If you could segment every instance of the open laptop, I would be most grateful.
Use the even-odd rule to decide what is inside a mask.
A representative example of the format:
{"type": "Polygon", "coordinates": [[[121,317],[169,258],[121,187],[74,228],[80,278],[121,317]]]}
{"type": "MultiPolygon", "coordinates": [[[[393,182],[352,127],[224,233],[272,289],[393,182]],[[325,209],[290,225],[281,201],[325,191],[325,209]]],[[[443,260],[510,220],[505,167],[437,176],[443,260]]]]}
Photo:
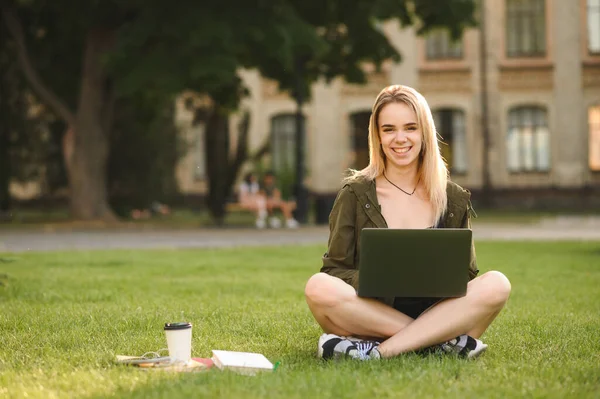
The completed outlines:
{"type": "Polygon", "coordinates": [[[359,270],[359,280],[358,295],[364,297],[459,297],[465,295],[469,278],[470,249],[473,232],[469,229],[404,229],[366,228],[361,231],[359,270]]]}

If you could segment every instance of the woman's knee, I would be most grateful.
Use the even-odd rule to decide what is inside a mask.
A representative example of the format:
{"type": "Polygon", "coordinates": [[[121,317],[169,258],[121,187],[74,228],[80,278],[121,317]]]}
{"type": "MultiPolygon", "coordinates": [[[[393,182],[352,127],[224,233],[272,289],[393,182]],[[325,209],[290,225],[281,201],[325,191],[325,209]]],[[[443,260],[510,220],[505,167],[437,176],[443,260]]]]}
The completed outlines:
{"type": "MultiPolygon", "coordinates": [[[[328,306],[335,306],[348,295],[347,289],[345,289],[347,284],[341,280],[325,273],[317,273],[310,278],[307,283],[305,289],[305,295],[308,302],[319,305],[328,306]]],[[[349,285],[348,288],[352,289],[349,285]]]]}
{"type": "Polygon", "coordinates": [[[503,273],[496,271],[490,271],[481,276],[477,289],[478,294],[477,296],[486,304],[492,307],[502,308],[510,296],[511,290],[511,284],[507,277],[503,273]]]}

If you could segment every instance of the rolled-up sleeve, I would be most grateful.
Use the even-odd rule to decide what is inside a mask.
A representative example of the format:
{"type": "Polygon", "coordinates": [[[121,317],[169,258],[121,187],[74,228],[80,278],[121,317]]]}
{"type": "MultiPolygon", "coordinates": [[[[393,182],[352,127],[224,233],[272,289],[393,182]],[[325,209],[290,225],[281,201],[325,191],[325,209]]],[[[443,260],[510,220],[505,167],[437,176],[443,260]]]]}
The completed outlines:
{"type": "Polygon", "coordinates": [[[345,186],[339,192],[329,217],[330,233],[327,252],[322,257],[323,264],[320,271],[341,279],[352,286],[356,289],[358,288],[358,272],[355,260],[356,246],[356,228],[355,230],[357,199],[350,186],[345,186]]]}
{"type": "MultiPolygon", "coordinates": [[[[471,280],[478,276],[479,270],[477,264],[475,247],[474,243],[474,239],[472,237],[470,253],[469,277],[470,281],[471,280]]],[[[469,200],[469,203],[462,222],[462,228],[467,228],[471,229],[471,220],[470,216],[472,208],[469,200]]]]}

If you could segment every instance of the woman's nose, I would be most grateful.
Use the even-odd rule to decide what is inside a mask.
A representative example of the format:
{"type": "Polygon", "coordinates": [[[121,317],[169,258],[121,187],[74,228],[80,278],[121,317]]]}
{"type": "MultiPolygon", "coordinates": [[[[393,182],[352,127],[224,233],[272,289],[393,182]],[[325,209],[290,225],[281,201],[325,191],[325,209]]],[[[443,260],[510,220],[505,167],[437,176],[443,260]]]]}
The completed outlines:
{"type": "Polygon", "coordinates": [[[403,142],[407,141],[406,135],[402,132],[397,132],[395,136],[395,141],[399,143],[403,143],[403,142]]]}

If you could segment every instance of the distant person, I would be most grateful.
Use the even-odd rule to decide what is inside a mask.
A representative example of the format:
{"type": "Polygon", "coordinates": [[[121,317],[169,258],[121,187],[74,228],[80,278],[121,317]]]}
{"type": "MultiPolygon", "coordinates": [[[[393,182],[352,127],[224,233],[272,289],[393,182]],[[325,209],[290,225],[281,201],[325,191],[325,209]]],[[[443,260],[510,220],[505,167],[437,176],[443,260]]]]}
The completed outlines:
{"type": "Polygon", "coordinates": [[[281,191],[277,185],[276,178],[273,172],[269,171],[263,176],[263,184],[261,189],[266,198],[266,204],[269,217],[269,225],[273,228],[277,228],[281,227],[281,220],[274,215],[274,210],[280,209],[285,219],[286,227],[291,228],[297,228],[299,224],[293,217],[292,212],[296,209],[296,205],[295,201],[286,201],[282,199],[281,191]]]}
{"type": "Polygon", "coordinates": [[[261,229],[266,227],[267,210],[266,199],[263,193],[261,193],[259,182],[255,174],[251,172],[246,174],[239,187],[238,194],[238,201],[241,208],[256,212],[256,221],[255,223],[257,228],[261,229]]]}
{"type": "MultiPolygon", "coordinates": [[[[448,179],[448,169],[441,155],[430,108],[422,95],[410,87],[395,85],[382,90],[375,101],[369,125],[369,166],[354,172],[345,180],[332,209],[328,249],[322,258],[321,272],[311,276],[305,288],[306,301],[313,315],[324,331],[318,343],[318,355],[324,358],[347,357],[364,360],[393,357],[409,352],[433,348],[471,358],[480,355],[488,346],[478,340],[504,307],[511,290],[510,282],[501,272],[491,271],[479,276],[473,244],[466,296],[455,298],[364,298],[357,295],[359,276],[359,232],[365,228],[423,229],[432,228],[469,228],[471,208],[470,193],[448,179]]],[[[404,264],[404,248],[390,248],[390,254],[398,259],[398,267],[411,267],[404,264]]]]}
{"type": "Polygon", "coordinates": [[[134,209],[131,213],[131,217],[136,220],[144,219],[148,219],[154,216],[165,216],[171,214],[171,210],[169,206],[158,201],[153,201],[147,209],[134,209]]]}

